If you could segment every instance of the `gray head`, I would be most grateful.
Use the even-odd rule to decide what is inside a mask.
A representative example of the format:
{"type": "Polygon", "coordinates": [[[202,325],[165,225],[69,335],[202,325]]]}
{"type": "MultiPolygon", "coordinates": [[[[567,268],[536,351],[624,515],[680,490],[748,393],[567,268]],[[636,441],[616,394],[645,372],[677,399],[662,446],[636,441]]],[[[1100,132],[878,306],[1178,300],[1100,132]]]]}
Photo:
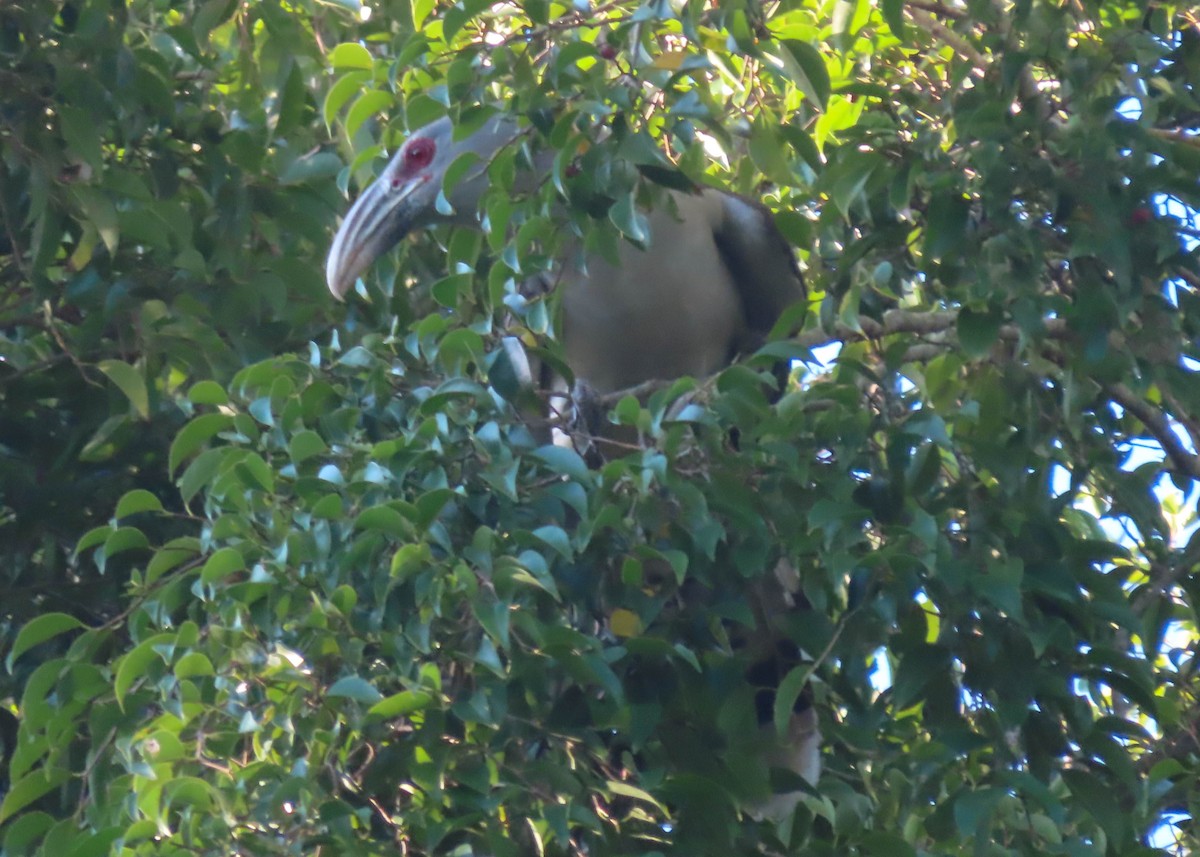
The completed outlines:
{"type": "Polygon", "coordinates": [[[489,120],[475,133],[456,141],[452,139],[452,126],[449,118],[439,119],[413,132],[397,152],[377,180],[363,192],[347,214],[332,243],[326,265],[327,285],[339,301],[369,266],[411,231],[441,221],[474,224],[479,200],[487,183],[485,164],[498,150],[518,136],[519,128],[511,117],[499,116],[489,120]],[[436,203],[448,166],[464,153],[473,153],[480,158],[479,169],[470,169],[447,196],[454,213],[444,214],[437,212],[436,203]]]}

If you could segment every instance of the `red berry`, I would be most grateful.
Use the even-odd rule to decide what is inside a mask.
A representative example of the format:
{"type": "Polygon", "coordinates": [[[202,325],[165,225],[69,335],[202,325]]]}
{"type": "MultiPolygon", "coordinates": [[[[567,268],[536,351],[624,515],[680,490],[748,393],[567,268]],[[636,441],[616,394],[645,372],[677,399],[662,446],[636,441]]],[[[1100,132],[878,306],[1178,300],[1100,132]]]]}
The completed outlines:
{"type": "Polygon", "coordinates": [[[607,43],[599,45],[598,53],[601,58],[607,61],[611,61],[616,58],[618,52],[616,47],[607,43]]]}
{"type": "Polygon", "coordinates": [[[1152,218],[1152,213],[1150,209],[1145,207],[1140,207],[1133,210],[1129,217],[1129,224],[1134,227],[1139,227],[1148,223],[1152,218]]]}

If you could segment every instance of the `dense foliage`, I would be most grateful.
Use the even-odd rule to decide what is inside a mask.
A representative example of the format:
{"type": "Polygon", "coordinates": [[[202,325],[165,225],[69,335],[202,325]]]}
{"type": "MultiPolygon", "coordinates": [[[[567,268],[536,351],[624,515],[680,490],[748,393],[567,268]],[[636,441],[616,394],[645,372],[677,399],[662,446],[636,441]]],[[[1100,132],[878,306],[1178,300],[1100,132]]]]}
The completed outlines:
{"type": "Polygon", "coordinates": [[[1006,854],[1152,854],[1151,833],[1190,854],[1200,794],[1196,652],[1200,549],[1191,539],[1200,466],[1200,265],[1194,209],[1200,202],[1200,21],[1188,6],[1126,2],[608,2],[602,4],[273,0],[17,0],[0,6],[0,624],[7,670],[0,679],[0,854],[31,854],[1006,854]],[[599,250],[641,236],[643,207],[697,180],[764,199],[803,264],[810,293],[763,350],[711,379],[685,380],[615,404],[612,419],[636,427],[643,443],[598,463],[562,447],[540,447],[506,399],[504,335],[553,360],[553,298],[523,300],[519,286],[580,236],[599,250]],[[531,133],[491,162],[485,231],[436,229],[381,262],[343,308],[326,295],[321,264],[345,190],[365,186],[402,133],[444,113],[470,128],[499,110],[523,117],[531,133]],[[822,717],[824,771],[816,789],[764,761],[802,693],[822,717]],[[516,178],[534,148],[561,152],[549,181],[528,194],[516,178]],[[751,811],[774,791],[802,790],[797,811],[779,819],[751,811]],[[779,649],[794,653],[767,682],[774,694],[762,726],[760,660],[779,649]],[[772,365],[794,360],[788,389],[774,394],[772,365]]]}

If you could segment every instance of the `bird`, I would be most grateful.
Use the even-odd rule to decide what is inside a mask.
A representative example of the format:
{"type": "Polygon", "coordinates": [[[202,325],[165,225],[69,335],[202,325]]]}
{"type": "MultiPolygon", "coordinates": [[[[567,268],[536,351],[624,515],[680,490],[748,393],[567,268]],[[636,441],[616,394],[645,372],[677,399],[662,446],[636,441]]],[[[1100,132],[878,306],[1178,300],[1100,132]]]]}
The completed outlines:
{"type": "MultiPolygon", "coordinates": [[[[591,393],[605,396],[649,382],[710,375],[761,346],[786,310],[805,299],[805,286],[792,248],[779,231],[769,209],[757,202],[716,187],[698,186],[691,190],[667,190],[668,200],[645,214],[650,238],[642,245],[622,241],[615,262],[598,255],[572,253],[554,282],[561,292],[561,324],[557,330],[568,368],[591,393]]],[[[487,185],[486,164],[505,146],[515,142],[526,132],[515,118],[501,113],[458,140],[449,116],[413,130],[380,174],[350,208],[331,243],[326,266],[327,285],[336,299],[342,300],[372,263],[411,232],[441,223],[480,228],[479,204],[487,185]],[[469,153],[481,164],[444,192],[443,182],[448,166],[469,153]]],[[[819,733],[815,710],[802,707],[765,761],[790,768],[811,784],[820,776],[819,733]]],[[[778,820],[795,808],[801,793],[789,791],[751,809],[751,814],[778,820]]],[[[554,152],[533,159],[534,170],[548,171],[554,152]]]]}
{"type": "MultiPolygon", "coordinates": [[[[622,241],[615,262],[594,254],[565,264],[555,287],[562,289],[559,335],[567,366],[590,391],[602,396],[650,382],[712,375],[736,358],[759,348],[783,312],[806,296],[793,250],[776,226],[769,208],[723,189],[703,186],[691,191],[671,190],[669,204],[659,205],[646,215],[650,236],[644,247],[622,241]]],[[[340,301],[370,265],[412,231],[442,222],[479,227],[478,203],[488,183],[485,168],[473,170],[444,195],[449,207],[437,204],[447,166],[471,152],[485,165],[499,150],[525,133],[515,118],[500,113],[463,138],[455,139],[451,119],[445,116],[412,132],[381,173],[350,208],[333,240],[325,267],[328,287],[340,301]]],[[[550,159],[534,159],[534,169],[549,169],[550,159]]]]}

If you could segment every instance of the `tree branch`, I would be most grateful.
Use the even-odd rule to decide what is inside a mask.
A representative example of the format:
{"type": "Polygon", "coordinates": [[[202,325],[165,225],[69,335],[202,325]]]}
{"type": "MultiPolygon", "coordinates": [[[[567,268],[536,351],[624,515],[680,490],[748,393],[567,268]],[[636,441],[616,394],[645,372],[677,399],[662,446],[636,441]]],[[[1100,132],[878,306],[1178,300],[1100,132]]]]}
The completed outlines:
{"type": "Polygon", "coordinates": [[[1164,140],[1185,145],[1196,148],[1200,148],[1200,137],[1187,133],[1181,130],[1152,128],[1148,130],[1149,135],[1164,140]]]}
{"type": "Polygon", "coordinates": [[[943,24],[922,8],[914,8],[913,4],[909,4],[909,13],[916,26],[948,45],[960,56],[968,61],[981,73],[985,72],[991,65],[989,60],[963,37],[943,24]]]}
{"type": "Polygon", "coordinates": [[[1171,410],[1171,415],[1180,425],[1188,435],[1194,449],[1200,450],[1200,422],[1186,410],[1176,396],[1163,388],[1162,395],[1171,410]]]}
{"type": "MultiPolygon", "coordinates": [[[[956,338],[953,333],[958,317],[957,311],[915,312],[895,309],[885,313],[882,321],[863,316],[856,318],[854,326],[842,323],[829,330],[818,329],[802,333],[793,339],[800,347],[811,349],[832,344],[876,340],[899,334],[912,334],[933,338],[944,334],[939,341],[916,343],[905,352],[905,362],[931,359],[956,345],[956,338]]],[[[1175,470],[1200,482],[1200,457],[1188,451],[1173,430],[1170,417],[1143,400],[1123,383],[1101,387],[1107,396],[1137,418],[1160,445],[1175,470]]],[[[669,386],[671,381],[651,380],[626,390],[616,391],[597,397],[598,405],[610,408],[626,395],[641,397],[669,386]]],[[[1046,338],[1066,339],[1071,333],[1064,319],[1047,319],[1044,328],[1046,338]]],[[[1017,342],[1025,335],[1016,325],[1003,325],[998,332],[998,338],[1006,342],[1017,342]]],[[[1187,431],[1200,425],[1185,415],[1177,418],[1187,431]]]]}
{"type": "Polygon", "coordinates": [[[927,335],[946,331],[954,327],[959,314],[955,311],[914,312],[902,310],[889,310],[884,316],[882,322],[861,315],[856,321],[857,327],[839,323],[831,331],[816,330],[801,334],[795,341],[803,347],[812,348],[835,343],[877,339],[894,334],[909,333],[927,335]]]}
{"type": "Polygon", "coordinates": [[[1104,387],[1107,395],[1114,401],[1136,417],[1159,443],[1167,457],[1178,471],[1200,481],[1200,458],[1188,451],[1179,440],[1165,415],[1139,397],[1124,384],[1118,383],[1104,387]]]}
{"type": "Polygon", "coordinates": [[[915,8],[939,16],[954,20],[961,20],[967,17],[967,12],[949,7],[939,2],[926,2],[926,0],[909,0],[906,4],[909,8],[915,8]]]}

